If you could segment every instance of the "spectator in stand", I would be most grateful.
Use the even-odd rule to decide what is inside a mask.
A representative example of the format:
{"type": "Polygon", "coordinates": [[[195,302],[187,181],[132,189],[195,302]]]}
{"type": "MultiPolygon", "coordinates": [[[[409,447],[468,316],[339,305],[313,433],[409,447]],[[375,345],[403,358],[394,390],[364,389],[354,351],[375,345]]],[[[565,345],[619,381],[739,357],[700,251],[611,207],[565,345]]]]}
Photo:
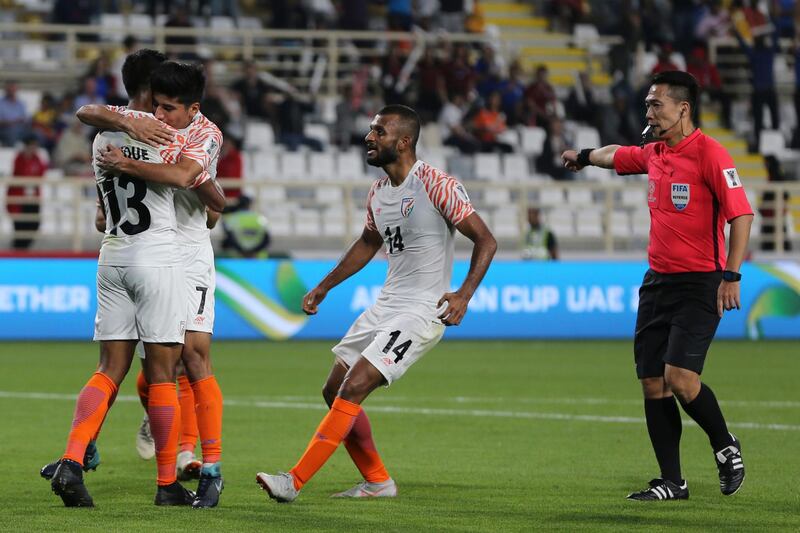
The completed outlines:
{"type": "Polygon", "coordinates": [[[57,127],[58,113],[56,106],[56,102],[52,94],[45,92],[42,96],[39,110],[34,113],[31,122],[31,130],[38,138],[40,143],[48,152],[52,152],[59,135],[59,131],[57,127]]]}
{"type": "Polygon", "coordinates": [[[401,31],[405,32],[410,31],[413,21],[411,0],[388,0],[387,19],[387,23],[389,31],[401,31]]]}
{"type": "Polygon", "coordinates": [[[416,66],[417,84],[417,103],[415,107],[423,124],[436,120],[442,109],[443,103],[446,99],[446,85],[442,70],[442,65],[434,53],[434,47],[427,46],[423,56],[416,66]]]}
{"type": "Polygon", "coordinates": [[[467,99],[475,87],[475,74],[469,62],[469,49],[464,43],[458,43],[453,46],[450,60],[444,67],[444,74],[448,94],[452,95],[456,93],[461,93],[467,99]]]}
{"type": "Polygon", "coordinates": [[[612,144],[629,145],[639,143],[642,123],[637,121],[631,110],[630,101],[633,95],[633,91],[625,80],[620,80],[611,88],[612,104],[604,115],[600,130],[604,145],[612,144]]]}
{"type": "Polygon", "coordinates": [[[528,125],[535,126],[546,127],[550,117],[555,116],[557,105],[557,98],[555,90],[548,80],[549,73],[546,65],[539,65],[536,69],[534,81],[528,87],[525,92],[525,102],[527,121],[528,125]]]}
{"type": "Polygon", "coordinates": [[[499,140],[499,135],[506,131],[507,127],[504,113],[502,111],[502,98],[499,92],[495,91],[489,95],[485,106],[479,110],[473,120],[473,128],[476,136],[481,144],[481,151],[485,152],[500,151],[504,153],[509,153],[513,151],[511,146],[499,140]]]}
{"type": "Polygon", "coordinates": [[[771,6],[774,22],[779,38],[794,38],[795,34],[795,12],[799,9],[795,0],[773,0],[771,6]]]}
{"type": "Polygon", "coordinates": [[[105,105],[105,100],[97,91],[97,85],[95,79],[92,77],[88,76],[83,78],[82,85],[82,92],[76,96],[74,103],[75,108],[74,111],[85,105],[90,105],[94,104],[101,105],[105,105]]]}
{"type": "Polygon", "coordinates": [[[204,115],[222,130],[239,136],[243,136],[242,115],[242,110],[239,99],[233,93],[225,87],[216,83],[216,77],[214,71],[214,64],[212,59],[204,59],[203,64],[206,81],[204,98],[201,104],[201,109],[204,115]]]}
{"type": "Polygon", "coordinates": [[[682,70],[680,66],[673,60],[673,47],[671,43],[667,42],[663,42],[659,47],[657,58],[657,62],[652,69],[650,74],[653,75],[657,74],[661,72],[669,71],[682,70]]]}
{"type": "Polygon", "coordinates": [[[548,18],[551,20],[552,30],[572,34],[574,26],[584,18],[588,4],[582,0],[553,0],[549,5],[549,9],[548,18]]]}
{"type": "Polygon", "coordinates": [[[459,93],[455,93],[448,102],[444,104],[438,120],[444,145],[457,147],[460,152],[467,154],[473,154],[479,151],[481,147],[481,143],[465,126],[467,111],[467,104],[464,95],[459,93]]]}
{"type": "MultiPolygon", "coordinates": [[[[51,23],[59,24],[87,25],[91,23],[92,18],[99,15],[101,11],[101,4],[100,0],[56,0],[53,4],[51,15],[51,23]]],[[[81,41],[98,41],[98,35],[94,33],[78,33],[77,38],[81,41]]]]}
{"type": "Polygon", "coordinates": [[[12,146],[23,138],[27,128],[28,116],[25,106],[17,97],[18,86],[15,81],[7,81],[5,87],[5,92],[4,96],[0,101],[0,144],[7,146],[12,146]]]}
{"type": "MultiPolygon", "coordinates": [[[[639,6],[638,12],[641,18],[641,38],[643,39],[646,50],[650,50],[664,40],[674,40],[674,33],[670,22],[671,18],[671,12],[669,3],[658,0],[642,0],[639,6]]],[[[631,0],[629,4],[622,8],[630,13],[635,10],[633,4],[635,0],[631,0]]],[[[631,50],[634,53],[636,49],[636,42],[630,42],[631,50]]],[[[623,34],[623,38],[628,38],[629,36],[623,34]]]]}
{"type": "Polygon", "coordinates": [[[59,133],[68,128],[75,116],[75,94],[71,92],[66,92],[57,105],[57,113],[56,128],[59,133]]]}
{"type": "Polygon", "coordinates": [[[69,127],[61,135],[56,145],[53,157],[54,166],[62,169],[67,176],[78,176],[89,177],[94,175],[91,164],[92,144],[86,134],[86,130],[82,123],[73,115],[69,127]]]}
{"type": "Polygon", "coordinates": [[[257,67],[253,61],[246,61],[243,65],[243,77],[232,84],[231,89],[239,95],[241,104],[247,116],[256,118],[267,119],[268,115],[267,109],[265,105],[265,96],[269,89],[269,85],[260,78],[257,67]]]}
{"type": "Polygon", "coordinates": [[[309,137],[304,133],[305,115],[313,111],[314,103],[310,96],[286,92],[276,99],[277,121],[273,126],[276,130],[278,143],[285,145],[289,151],[296,151],[300,145],[304,145],[315,151],[323,151],[323,142],[315,138],[309,137]]]}
{"type": "Polygon", "coordinates": [[[521,255],[523,260],[537,260],[542,261],[559,259],[557,240],[552,230],[541,222],[540,209],[533,207],[529,207],[527,211],[527,216],[529,228],[526,233],[522,245],[521,255]]]}
{"type": "Polygon", "coordinates": [[[510,128],[524,122],[523,103],[524,105],[525,84],[522,80],[522,67],[518,61],[514,61],[509,68],[509,78],[501,81],[498,89],[502,97],[502,109],[506,116],[507,123],[510,128]]]}
{"type": "Polygon", "coordinates": [[[503,64],[492,45],[488,44],[483,46],[480,57],[473,67],[473,71],[475,80],[475,87],[478,93],[482,98],[487,99],[491,93],[499,90],[502,82],[503,64]]]}
{"type": "MultiPolygon", "coordinates": [[[[34,239],[32,235],[23,232],[37,232],[40,223],[38,215],[40,211],[40,187],[36,185],[13,185],[8,188],[6,196],[7,209],[13,220],[14,234],[12,245],[14,249],[24,250],[30,247],[34,239]]],[[[24,139],[24,147],[15,157],[13,171],[13,176],[26,178],[37,177],[41,178],[47,169],[47,165],[40,155],[38,141],[35,135],[29,134],[24,139]]]]}
{"type": "Polygon", "coordinates": [[[780,129],[780,123],[774,73],[774,63],[776,55],[780,53],[779,43],[775,33],[768,25],[752,29],[754,45],[750,46],[735,28],[734,33],[749,61],[752,75],[751,110],[754,126],[752,143],[749,150],[753,152],[758,149],[761,131],[763,127],[763,106],[767,105],[770,112],[772,130],[780,129]],[[767,42],[768,36],[772,42],[767,42]]]}
{"type": "Polygon", "coordinates": [[[440,14],[439,19],[441,26],[445,31],[453,33],[460,33],[464,32],[465,13],[465,0],[439,0],[440,4],[440,14]]]}
{"type": "Polygon", "coordinates": [[[217,166],[217,176],[222,179],[233,180],[237,180],[236,185],[226,184],[222,187],[227,201],[238,199],[242,195],[241,186],[241,181],[243,177],[243,159],[240,149],[242,140],[226,132],[223,136],[223,142],[217,166]]]}
{"type": "Polygon", "coordinates": [[[472,11],[466,16],[464,24],[464,29],[467,33],[480,34],[484,33],[486,26],[486,19],[483,8],[481,6],[479,0],[473,0],[472,11]]]}
{"type": "MultiPolygon", "coordinates": [[[[691,52],[688,58],[687,72],[693,75],[697,81],[701,92],[705,92],[713,100],[719,102],[720,106],[720,111],[721,125],[725,128],[731,128],[731,105],[730,96],[724,91],[719,73],[715,65],[711,64],[707,57],[705,47],[701,45],[697,45],[691,52]]],[[[699,109],[695,121],[699,128],[701,124],[699,109]]]]}
{"type": "Polygon", "coordinates": [[[223,255],[230,257],[265,258],[269,255],[267,251],[271,241],[267,218],[251,208],[252,199],[242,194],[237,201],[222,217],[222,226],[224,234],[222,245],[223,255]]]}
{"type": "Polygon", "coordinates": [[[730,35],[731,25],[731,20],[730,15],[727,10],[723,8],[720,0],[711,0],[706,3],[695,27],[694,35],[696,40],[706,42],[713,37],[726,37],[730,35]]]}
{"type": "MultiPolygon", "coordinates": [[[[183,60],[192,60],[198,58],[194,48],[197,43],[196,37],[189,35],[170,35],[165,37],[164,41],[167,47],[170,56],[183,60]],[[170,48],[175,47],[181,47],[180,51],[176,52],[170,48]]],[[[193,27],[189,17],[189,13],[186,7],[182,5],[175,5],[170,16],[163,26],[168,29],[177,28],[191,28],[193,27]]]]}
{"type": "Polygon", "coordinates": [[[594,94],[589,74],[585,71],[580,71],[576,77],[576,82],[571,88],[565,106],[565,110],[567,118],[572,120],[589,124],[599,129],[601,125],[598,116],[599,107],[595,100],[594,94]]]}
{"type": "MultiPolygon", "coordinates": [[[[695,22],[697,19],[697,14],[698,8],[696,0],[672,0],[672,26],[674,30],[674,40],[678,48],[678,51],[685,56],[689,53],[691,45],[693,41],[695,22]]],[[[679,69],[666,69],[669,70],[681,70],[679,69]]]]}
{"type": "Polygon", "coordinates": [[[368,29],[368,13],[367,0],[339,0],[336,4],[339,13],[338,28],[343,30],[364,31],[368,29]]]}
{"type": "Polygon", "coordinates": [[[106,101],[117,93],[116,81],[110,70],[110,62],[106,53],[101,53],[92,64],[86,77],[90,77],[95,81],[96,91],[97,95],[106,101]]]}
{"type": "Polygon", "coordinates": [[[536,159],[536,167],[538,172],[546,174],[557,180],[568,180],[572,179],[572,175],[564,166],[561,157],[562,151],[572,145],[572,139],[568,139],[561,119],[557,117],[552,117],[549,122],[547,130],[547,134],[544,142],[542,152],[536,159]]]}
{"type": "Polygon", "coordinates": [[[397,43],[392,43],[382,63],[380,85],[383,91],[383,98],[387,104],[405,104],[404,88],[400,87],[399,81],[405,60],[402,55],[400,47],[397,43]]]}

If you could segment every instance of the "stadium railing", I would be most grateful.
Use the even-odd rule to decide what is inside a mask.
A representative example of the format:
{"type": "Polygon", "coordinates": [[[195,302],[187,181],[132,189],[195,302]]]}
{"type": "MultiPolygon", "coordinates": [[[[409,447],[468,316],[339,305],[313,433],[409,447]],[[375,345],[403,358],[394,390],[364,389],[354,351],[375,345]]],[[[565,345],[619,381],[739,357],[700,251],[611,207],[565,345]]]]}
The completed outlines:
{"type": "MultiPolygon", "coordinates": [[[[649,215],[646,205],[646,183],[639,181],[600,182],[495,182],[471,181],[466,184],[474,205],[497,237],[502,251],[510,252],[518,249],[527,229],[527,207],[540,208],[544,222],[556,235],[562,250],[611,255],[646,249],[649,215]]],[[[359,235],[364,223],[364,203],[371,183],[369,179],[347,180],[306,180],[258,180],[220,179],[220,183],[229,190],[239,188],[254,199],[254,209],[266,216],[274,238],[274,248],[282,250],[313,250],[334,254],[359,235]]],[[[101,234],[94,229],[97,196],[94,181],[85,177],[41,178],[18,178],[0,177],[0,248],[9,248],[14,237],[13,220],[40,221],[38,231],[17,232],[16,237],[33,237],[39,250],[68,250],[78,253],[98,250],[101,234]],[[8,186],[40,187],[41,196],[7,196],[8,186]],[[8,206],[26,204],[40,205],[40,213],[9,213],[8,206]]],[[[800,182],[765,183],[747,183],[748,194],[756,214],[751,248],[756,249],[763,242],[773,242],[776,256],[784,255],[784,241],[790,241],[796,251],[800,242],[800,182]],[[783,225],[762,216],[782,212],[783,225]],[[764,201],[764,193],[770,193],[773,200],[764,201]],[[766,225],[774,228],[772,232],[763,231],[766,225]]],[[[217,229],[213,238],[222,237],[217,229]]]]}

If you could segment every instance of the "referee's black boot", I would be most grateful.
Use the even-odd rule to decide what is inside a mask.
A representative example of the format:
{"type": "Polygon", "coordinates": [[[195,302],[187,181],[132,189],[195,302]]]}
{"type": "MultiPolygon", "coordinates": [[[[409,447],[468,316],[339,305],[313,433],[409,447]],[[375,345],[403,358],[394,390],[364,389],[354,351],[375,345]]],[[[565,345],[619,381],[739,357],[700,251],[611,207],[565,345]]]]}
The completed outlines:
{"type": "Polygon", "coordinates": [[[81,465],[74,461],[66,459],[60,462],[55,472],[51,482],[51,487],[54,493],[60,496],[66,507],[94,507],[93,501],[86,488],[83,481],[83,474],[81,465]]]}
{"type": "Polygon", "coordinates": [[[626,499],[641,501],[681,500],[687,500],[689,496],[688,486],[685,480],[679,485],[669,480],[657,478],[659,479],[654,479],[649,482],[649,487],[640,491],[629,494],[626,499]]]}
{"type": "Polygon", "coordinates": [[[740,489],[745,477],[745,469],[741,453],[741,448],[740,441],[731,433],[732,444],[720,450],[715,452],[715,458],[719,472],[720,488],[723,495],[731,495],[735,493],[740,489]]]}
{"type": "Polygon", "coordinates": [[[176,481],[171,484],[164,486],[159,485],[157,491],[154,502],[157,506],[191,506],[195,498],[195,493],[183,487],[179,482],[176,481]]]}

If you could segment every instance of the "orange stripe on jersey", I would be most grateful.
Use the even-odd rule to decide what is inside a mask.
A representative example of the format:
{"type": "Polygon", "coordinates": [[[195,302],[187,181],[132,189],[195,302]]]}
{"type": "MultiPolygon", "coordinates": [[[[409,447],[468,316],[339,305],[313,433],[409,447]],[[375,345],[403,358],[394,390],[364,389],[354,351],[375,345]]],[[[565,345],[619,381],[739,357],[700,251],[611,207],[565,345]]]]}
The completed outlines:
{"type": "MultiPolygon", "coordinates": [[[[204,171],[209,170],[210,166],[217,160],[222,142],[222,134],[218,127],[204,116],[200,115],[197,119],[192,122],[185,130],[188,141],[182,155],[199,163],[204,171]]],[[[199,185],[201,183],[196,183],[195,186],[199,185]]]]}
{"type": "Polygon", "coordinates": [[[475,211],[462,184],[442,171],[423,162],[417,170],[417,175],[424,185],[429,198],[445,219],[454,226],[458,224],[475,211]]]}

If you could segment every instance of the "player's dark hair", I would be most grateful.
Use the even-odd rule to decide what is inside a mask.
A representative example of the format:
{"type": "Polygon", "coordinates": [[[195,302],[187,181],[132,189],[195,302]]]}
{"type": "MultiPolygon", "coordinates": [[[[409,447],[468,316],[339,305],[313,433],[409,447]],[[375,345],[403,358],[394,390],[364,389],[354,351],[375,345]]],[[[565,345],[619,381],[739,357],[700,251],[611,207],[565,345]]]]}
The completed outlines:
{"type": "Polygon", "coordinates": [[[418,114],[411,108],[407,106],[396,104],[392,104],[384,107],[377,114],[383,116],[391,115],[399,117],[402,125],[411,134],[412,140],[412,148],[416,149],[416,145],[419,138],[421,126],[418,114]]]}
{"type": "Polygon", "coordinates": [[[154,70],[168,58],[162,53],[151,49],[141,49],[127,56],[123,64],[122,71],[123,84],[128,95],[129,99],[134,99],[142,92],[150,88],[151,76],[154,70]]]}
{"type": "Polygon", "coordinates": [[[689,103],[691,116],[696,117],[697,104],[699,92],[699,85],[695,77],[687,72],[679,71],[664,71],[653,76],[652,80],[652,84],[664,84],[669,86],[668,95],[672,98],[680,102],[685,101],[689,103]]]}
{"type": "Polygon", "coordinates": [[[203,66],[172,61],[165,61],[153,73],[151,79],[151,86],[152,92],[164,95],[171,98],[175,98],[182,104],[187,106],[202,100],[206,81],[203,66]]]}

